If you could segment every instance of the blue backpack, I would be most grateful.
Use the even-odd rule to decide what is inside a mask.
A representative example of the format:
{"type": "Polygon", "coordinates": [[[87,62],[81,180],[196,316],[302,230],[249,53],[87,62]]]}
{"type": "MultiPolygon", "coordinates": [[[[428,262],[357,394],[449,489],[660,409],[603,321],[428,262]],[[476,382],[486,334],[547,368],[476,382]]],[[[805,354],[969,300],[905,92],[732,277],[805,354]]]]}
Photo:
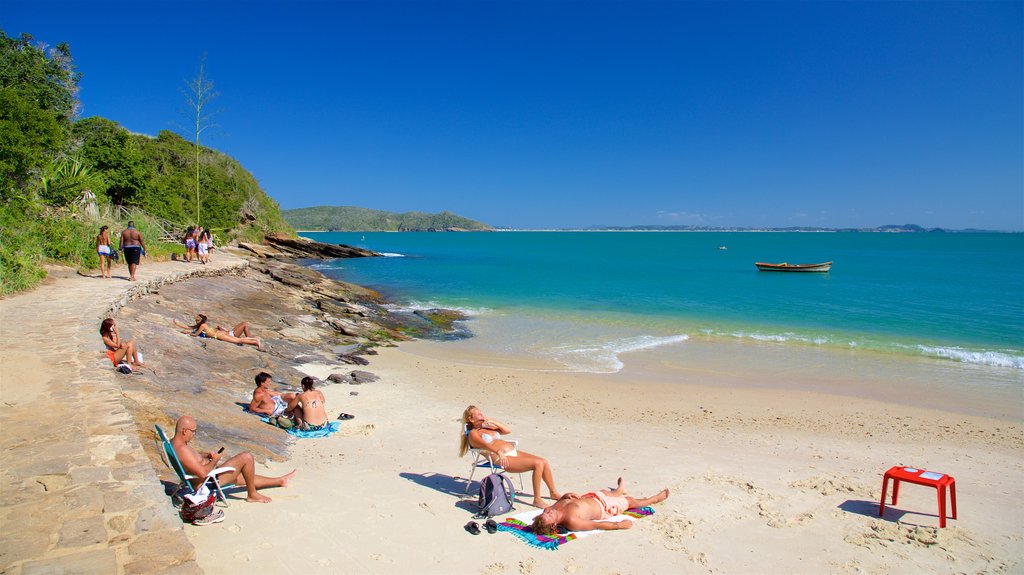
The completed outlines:
{"type": "Polygon", "coordinates": [[[508,513],[514,509],[513,505],[516,495],[513,483],[505,474],[493,473],[484,478],[480,483],[478,498],[478,512],[475,518],[492,517],[508,513]]]}

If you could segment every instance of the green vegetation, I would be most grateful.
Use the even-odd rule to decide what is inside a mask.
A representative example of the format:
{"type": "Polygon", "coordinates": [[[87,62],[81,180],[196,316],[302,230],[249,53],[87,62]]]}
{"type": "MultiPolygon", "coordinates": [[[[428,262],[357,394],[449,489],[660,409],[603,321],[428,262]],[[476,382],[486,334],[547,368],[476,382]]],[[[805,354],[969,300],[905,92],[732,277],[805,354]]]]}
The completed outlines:
{"type": "Polygon", "coordinates": [[[486,231],[493,230],[491,226],[444,211],[436,214],[418,212],[398,213],[347,206],[322,206],[287,210],[282,211],[284,217],[295,229],[310,231],[449,231],[453,230],[486,231]]]}
{"type": "Polygon", "coordinates": [[[220,152],[196,145],[171,132],[162,132],[155,138],[129,132],[112,120],[96,117],[77,120],[79,73],[75,69],[66,43],[47,50],[26,33],[15,39],[0,30],[0,167],[0,296],[32,287],[45,277],[44,264],[50,262],[88,269],[98,265],[93,242],[101,225],[110,226],[114,240],[129,218],[134,220],[147,241],[147,256],[158,259],[180,250],[176,238],[201,210],[203,226],[214,231],[220,245],[234,239],[258,242],[269,232],[295,236],[276,203],[261,190],[255,178],[236,161],[220,152]],[[196,174],[200,174],[201,201],[197,205],[196,174]],[[160,244],[161,237],[173,239],[172,243],[160,244]]]}

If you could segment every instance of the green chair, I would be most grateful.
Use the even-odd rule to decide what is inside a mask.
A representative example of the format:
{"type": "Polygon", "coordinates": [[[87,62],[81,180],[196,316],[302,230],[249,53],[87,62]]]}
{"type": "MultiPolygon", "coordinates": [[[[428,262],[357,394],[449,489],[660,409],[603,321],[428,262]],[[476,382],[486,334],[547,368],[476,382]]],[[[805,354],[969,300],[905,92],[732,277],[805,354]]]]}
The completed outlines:
{"type": "MultiPolygon", "coordinates": [[[[180,480],[179,489],[188,494],[194,494],[196,490],[190,480],[198,477],[186,472],[165,432],[159,425],[154,425],[159,439],[158,450],[164,463],[176,473],[180,480]]],[[[206,482],[210,484],[214,490],[218,500],[222,502],[224,507],[230,506],[222,490],[235,486],[232,484],[221,485],[217,477],[223,473],[236,470],[232,467],[227,466],[213,469],[206,478],[206,482]]]]}

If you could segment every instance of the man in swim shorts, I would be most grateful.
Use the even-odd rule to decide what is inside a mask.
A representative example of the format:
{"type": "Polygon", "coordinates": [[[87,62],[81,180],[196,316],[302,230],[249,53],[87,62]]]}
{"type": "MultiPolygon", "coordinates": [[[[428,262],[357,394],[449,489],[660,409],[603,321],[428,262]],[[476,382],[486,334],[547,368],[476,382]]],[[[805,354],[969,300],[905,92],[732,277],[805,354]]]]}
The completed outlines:
{"type": "Polygon", "coordinates": [[[120,248],[124,255],[125,261],[128,265],[130,276],[130,281],[136,281],[135,273],[141,257],[145,252],[145,243],[140,233],[135,227],[133,221],[128,221],[128,227],[120,234],[120,248]]]}
{"type": "Polygon", "coordinates": [[[546,535],[556,534],[559,525],[574,531],[630,529],[633,525],[631,520],[611,521],[603,521],[619,515],[628,509],[641,507],[664,501],[669,495],[669,490],[665,489],[651,497],[636,499],[628,495],[623,485],[623,480],[619,477],[616,489],[595,491],[581,495],[574,493],[566,493],[555,503],[543,510],[533,521],[533,529],[535,533],[546,535]]]}
{"type": "Polygon", "coordinates": [[[296,469],[280,477],[266,477],[255,473],[255,460],[250,452],[242,452],[222,462],[222,452],[210,452],[200,453],[190,444],[198,432],[198,426],[196,420],[190,416],[185,415],[178,419],[175,428],[175,434],[171,439],[171,444],[186,473],[195,477],[190,480],[193,486],[198,489],[205,481],[211,471],[218,467],[230,467],[233,471],[227,471],[217,476],[222,485],[233,483],[245,486],[247,492],[246,501],[252,502],[269,503],[271,499],[257,491],[269,487],[285,487],[296,474],[296,469]]]}
{"type": "Polygon", "coordinates": [[[295,399],[296,394],[292,393],[287,393],[281,394],[270,390],[271,375],[265,372],[261,372],[254,377],[256,387],[253,393],[253,399],[249,406],[251,412],[272,417],[280,416],[286,412],[290,403],[295,399]]]}

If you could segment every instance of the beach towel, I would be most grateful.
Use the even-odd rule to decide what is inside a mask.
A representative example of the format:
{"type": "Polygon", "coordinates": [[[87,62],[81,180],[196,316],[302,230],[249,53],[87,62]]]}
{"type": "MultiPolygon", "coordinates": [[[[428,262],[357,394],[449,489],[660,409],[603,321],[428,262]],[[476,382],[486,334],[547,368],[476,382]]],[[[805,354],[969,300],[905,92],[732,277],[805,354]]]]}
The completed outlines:
{"type": "MultiPolygon", "coordinates": [[[[547,536],[535,534],[531,527],[533,519],[543,511],[538,509],[513,516],[498,524],[498,530],[507,532],[520,539],[531,546],[548,550],[555,550],[561,545],[580,538],[604,532],[599,530],[575,532],[561,529],[557,535],[547,536]]],[[[617,522],[627,519],[639,519],[654,514],[654,508],[647,506],[646,507],[630,509],[617,516],[602,521],[617,522]]]]}
{"type": "MultiPolygon", "coordinates": [[[[340,421],[330,421],[328,426],[322,429],[313,431],[305,430],[300,430],[295,428],[283,429],[293,436],[304,438],[309,438],[328,437],[340,429],[340,421]]],[[[261,419],[264,423],[270,424],[269,417],[264,415],[261,419]]]]}

